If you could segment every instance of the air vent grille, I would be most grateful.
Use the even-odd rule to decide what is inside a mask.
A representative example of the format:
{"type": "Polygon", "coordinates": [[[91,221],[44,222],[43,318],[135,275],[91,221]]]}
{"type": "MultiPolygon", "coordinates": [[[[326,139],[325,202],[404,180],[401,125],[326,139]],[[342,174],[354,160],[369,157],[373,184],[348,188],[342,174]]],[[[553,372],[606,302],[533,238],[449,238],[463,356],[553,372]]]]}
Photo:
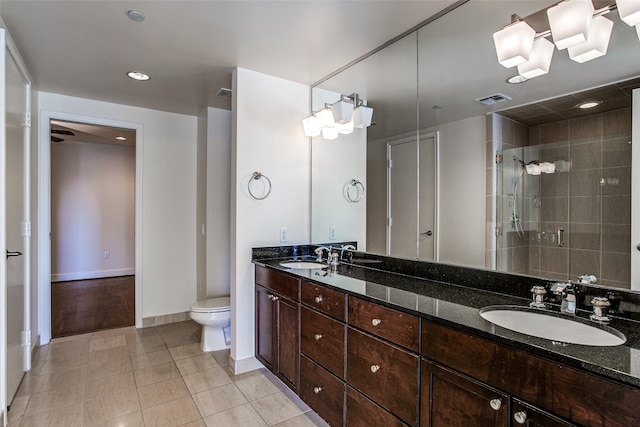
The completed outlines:
{"type": "Polygon", "coordinates": [[[232,94],[232,90],[227,88],[220,88],[220,89],[217,94],[217,96],[231,98],[232,94]]]}
{"type": "Polygon", "coordinates": [[[486,106],[492,105],[501,102],[509,100],[511,100],[511,98],[501,93],[497,93],[499,94],[496,94],[481,98],[474,100],[477,102],[486,106]]]}

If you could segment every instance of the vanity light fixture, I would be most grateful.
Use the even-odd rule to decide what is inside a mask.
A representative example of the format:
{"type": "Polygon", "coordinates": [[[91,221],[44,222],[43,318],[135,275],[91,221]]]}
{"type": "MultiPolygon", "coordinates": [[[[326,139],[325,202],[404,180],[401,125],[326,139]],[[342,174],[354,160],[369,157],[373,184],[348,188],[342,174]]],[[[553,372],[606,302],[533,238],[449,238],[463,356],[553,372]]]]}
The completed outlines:
{"type": "Polygon", "coordinates": [[[136,71],[131,71],[127,73],[128,77],[138,81],[146,81],[150,80],[150,76],[149,75],[142,72],[136,71]]]}
{"type": "MultiPolygon", "coordinates": [[[[549,72],[554,46],[559,50],[567,49],[570,58],[575,61],[581,63],[597,58],[606,54],[613,27],[613,21],[601,16],[619,8],[621,18],[630,25],[640,25],[640,0],[619,0],[595,11],[592,0],[565,0],[550,7],[538,11],[524,18],[512,15],[512,24],[493,34],[499,64],[509,68],[517,65],[519,74],[529,79],[549,72]],[[534,31],[533,41],[526,60],[518,62],[515,55],[506,58],[504,53],[507,47],[522,44],[521,36],[507,31],[515,25],[527,26],[534,31]],[[553,45],[547,38],[553,39],[553,45]]],[[[527,51],[521,48],[520,59],[526,57],[527,51]]],[[[637,29],[640,38],[640,28],[637,29]]]]}
{"type": "Polygon", "coordinates": [[[493,36],[499,63],[507,68],[519,65],[529,60],[531,54],[536,33],[534,29],[524,21],[516,21],[493,34],[493,36]]]}
{"type": "Polygon", "coordinates": [[[373,108],[366,106],[366,103],[359,98],[358,94],[347,95],[341,95],[339,100],[332,104],[326,104],[322,110],[315,112],[308,117],[302,120],[303,127],[305,135],[311,137],[322,135],[324,139],[331,140],[336,139],[339,134],[349,134],[353,132],[355,128],[364,128],[369,127],[372,123],[373,108]]]}

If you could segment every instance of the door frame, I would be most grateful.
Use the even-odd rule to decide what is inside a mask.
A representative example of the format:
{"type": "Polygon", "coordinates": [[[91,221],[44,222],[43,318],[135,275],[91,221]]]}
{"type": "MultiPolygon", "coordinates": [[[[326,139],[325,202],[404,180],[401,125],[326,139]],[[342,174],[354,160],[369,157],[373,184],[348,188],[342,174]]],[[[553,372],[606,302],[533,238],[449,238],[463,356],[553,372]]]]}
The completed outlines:
{"type": "Polygon", "coordinates": [[[135,327],[142,328],[142,283],[143,279],[142,262],[142,186],[143,124],[82,115],[42,110],[39,119],[38,186],[38,294],[39,329],[41,344],[47,344],[51,339],[51,205],[51,163],[50,124],[51,120],[58,120],[129,129],[136,131],[135,170],[135,260],[134,264],[135,272],[135,327]]]}

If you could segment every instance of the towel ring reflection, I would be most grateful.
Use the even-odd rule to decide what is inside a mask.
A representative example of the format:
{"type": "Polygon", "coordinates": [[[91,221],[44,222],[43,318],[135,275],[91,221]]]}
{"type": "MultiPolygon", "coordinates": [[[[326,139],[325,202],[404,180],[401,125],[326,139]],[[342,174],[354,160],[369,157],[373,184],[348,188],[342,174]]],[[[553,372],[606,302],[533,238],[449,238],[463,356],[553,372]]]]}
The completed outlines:
{"type": "Polygon", "coordinates": [[[254,199],[258,200],[262,200],[266,199],[269,195],[271,191],[272,187],[271,182],[268,177],[259,172],[255,171],[252,175],[247,184],[247,188],[249,193],[254,199]],[[263,178],[266,182],[266,192],[263,192],[263,196],[257,196],[253,193],[252,188],[252,182],[262,180],[263,178]]]}
{"type": "Polygon", "coordinates": [[[360,202],[364,198],[365,194],[365,188],[363,184],[359,180],[355,179],[351,179],[350,181],[346,183],[343,189],[345,199],[350,202],[355,203],[360,202]],[[353,195],[353,189],[355,189],[355,195],[353,195]]]}

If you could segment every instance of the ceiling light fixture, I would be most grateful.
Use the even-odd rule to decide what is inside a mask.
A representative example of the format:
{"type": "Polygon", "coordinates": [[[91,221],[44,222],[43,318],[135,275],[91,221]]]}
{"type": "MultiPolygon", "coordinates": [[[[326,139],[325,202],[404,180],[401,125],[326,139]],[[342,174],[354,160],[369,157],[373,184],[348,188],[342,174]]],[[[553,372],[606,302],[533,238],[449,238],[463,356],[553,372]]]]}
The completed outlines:
{"type": "Polygon", "coordinates": [[[138,81],[146,81],[150,80],[150,76],[142,72],[136,71],[131,71],[127,73],[128,77],[138,81]]]}
{"type": "MultiPolygon", "coordinates": [[[[493,35],[497,55],[499,63],[508,68],[518,65],[518,74],[529,79],[549,73],[554,47],[560,50],[567,49],[571,60],[582,63],[597,58],[606,54],[613,27],[613,22],[602,16],[618,8],[621,18],[630,25],[640,25],[640,0],[619,0],[595,11],[592,0],[565,0],[555,5],[538,11],[524,18],[512,15],[512,23],[493,35]],[[528,36],[533,30],[534,35],[530,46],[523,41],[523,36],[512,29],[517,25],[523,28],[529,27],[528,36]],[[546,39],[552,37],[553,43],[546,39]],[[511,54],[504,54],[511,49],[511,54]],[[514,46],[521,46],[517,50],[514,46]]],[[[640,27],[638,33],[640,38],[640,27]]]]}
{"type": "Polygon", "coordinates": [[[372,123],[373,108],[367,106],[365,101],[361,100],[358,94],[355,93],[350,95],[340,95],[340,99],[332,104],[326,104],[322,110],[313,113],[302,121],[305,135],[311,137],[322,135],[325,140],[332,140],[337,138],[339,134],[349,134],[353,132],[355,128],[364,128],[369,127],[372,123]]]}
{"type": "Polygon", "coordinates": [[[141,12],[136,10],[130,10],[126,12],[128,17],[132,20],[137,22],[141,22],[145,19],[145,15],[141,12]]]}
{"type": "Polygon", "coordinates": [[[512,84],[519,84],[528,81],[528,78],[525,77],[521,75],[514,75],[506,80],[507,83],[512,84]]]}
{"type": "Polygon", "coordinates": [[[116,136],[115,139],[119,141],[126,141],[127,139],[126,137],[122,136],[116,136]]]}
{"type": "Polygon", "coordinates": [[[578,105],[577,107],[581,109],[588,109],[593,108],[601,104],[603,102],[599,101],[590,101],[578,105]]]}

